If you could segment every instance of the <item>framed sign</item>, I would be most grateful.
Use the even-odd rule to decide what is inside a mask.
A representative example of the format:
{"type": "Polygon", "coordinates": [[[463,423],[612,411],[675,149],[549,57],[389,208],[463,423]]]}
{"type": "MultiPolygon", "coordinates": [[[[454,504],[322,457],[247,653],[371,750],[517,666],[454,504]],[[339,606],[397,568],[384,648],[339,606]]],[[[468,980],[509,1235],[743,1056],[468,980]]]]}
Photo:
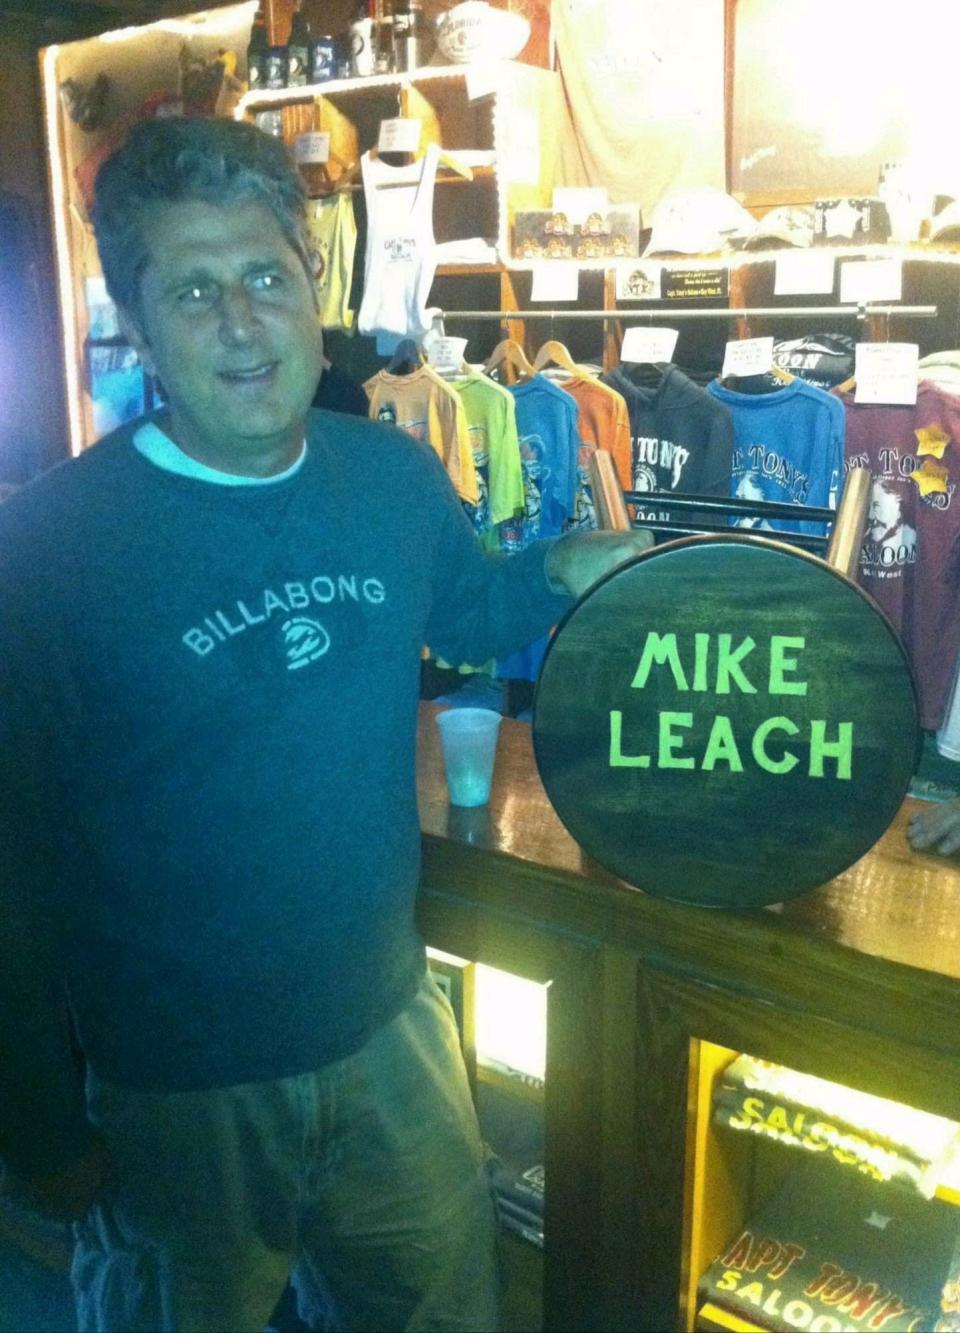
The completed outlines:
{"type": "Polygon", "coordinates": [[[932,127],[950,123],[956,76],[956,51],[960,33],[960,10],[953,0],[913,0],[907,21],[884,21],[874,0],[804,0],[801,13],[781,0],[727,0],[732,48],[730,191],[749,205],[808,200],[824,196],[876,195],[883,164],[908,162],[921,174],[931,173],[943,191],[960,179],[960,144],[955,136],[938,135],[932,127]]]}

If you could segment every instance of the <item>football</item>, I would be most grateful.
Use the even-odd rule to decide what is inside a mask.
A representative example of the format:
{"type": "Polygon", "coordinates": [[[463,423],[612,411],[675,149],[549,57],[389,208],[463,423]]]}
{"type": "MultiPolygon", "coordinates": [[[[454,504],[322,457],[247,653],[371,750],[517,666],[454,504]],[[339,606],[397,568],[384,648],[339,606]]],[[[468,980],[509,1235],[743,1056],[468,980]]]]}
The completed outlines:
{"type": "Polygon", "coordinates": [[[441,55],[451,63],[464,63],[487,60],[512,59],[520,53],[529,38],[530,22],[521,15],[494,8],[482,0],[465,0],[439,16],[437,23],[437,43],[441,55]]]}

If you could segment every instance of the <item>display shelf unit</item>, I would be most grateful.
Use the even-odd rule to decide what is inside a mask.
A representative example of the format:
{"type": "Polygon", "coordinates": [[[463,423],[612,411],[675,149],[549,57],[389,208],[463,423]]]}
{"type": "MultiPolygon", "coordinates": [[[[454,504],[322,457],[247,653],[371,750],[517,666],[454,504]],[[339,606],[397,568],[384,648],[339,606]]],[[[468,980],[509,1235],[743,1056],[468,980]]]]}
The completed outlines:
{"type": "MultiPolygon", "coordinates": [[[[698,1283],[707,1268],[749,1222],[750,1215],[771,1196],[798,1165],[797,1151],[767,1138],[716,1127],[711,1118],[716,1086],[725,1068],[740,1052],[710,1041],[696,1040],[690,1046],[688,1116],[686,1147],[683,1245],[685,1286],[682,1295],[683,1328],[691,1331],[716,1328],[764,1331],[764,1327],[699,1296],[698,1283]]],[[[933,1198],[949,1205],[960,1204],[952,1166],[938,1184],[933,1198]]],[[[883,1184],[877,1198],[894,1196],[903,1186],[883,1184]]],[[[853,1168],[836,1166],[836,1178],[839,1185],[853,1168]]],[[[837,1080],[849,1086],[849,1079],[837,1080]]]]}
{"type": "MultiPolygon", "coordinates": [[[[196,13],[45,48],[39,55],[49,191],[70,452],[75,455],[98,439],[89,380],[85,372],[87,341],[96,322],[96,309],[90,298],[90,285],[103,277],[89,214],[95,172],[136,120],[165,106],[170,111],[187,108],[181,93],[182,56],[187,49],[195,59],[212,59],[221,49],[245,53],[254,7],[250,0],[196,13]],[[60,90],[68,79],[88,87],[101,74],[110,78],[107,108],[100,123],[84,129],[67,115],[60,90]]],[[[205,113],[229,114],[236,96],[223,88],[214,106],[204,108],[205,113]]]]}
{"type": "Polygon", "coordinates": [[[545,1106],[546,1197],[542,1327],[561,1330],[679,1330],[693,1327],[696,1271],[732,1216],[716,1216],[716,1181],[688,1170],[691,1134],[711,1142],[696,1103],[713,1064],[739,1050],[953,1119],[960,1119],[960,1042],[955,1015],[960,996],[960,864],[909,850],[905,834],[907,816],[921,804],[909,798],[891,827],[864,858],[824,887],[773,909],[739,913],[682,906],[648,897],[599,868],[571,839],[548,803],[534,765],[529,726],[504,719],[490,806],[460,811],[448,803],[433,706],[422,703],[418,763],[423,866],[419,919],[428,944],[541,981],[549,980],[545,1106]]]}
{"type": "Polygon", "coordinates": [[[265,112],[280,111],[284,141],[291,143],[296,134],[309,130],[328,131],[331,136],[331,182],[377,142],[380,121],[399,116],[420,119],[422,126],[420,153],[432,142],[451,152],[491,154],[492,171],[474,170],[473,188],[449,191],[456,177],[438,179],[438,196],[444,204],[434,208],[438,241],[486,232],[495,237],[502,257],[508,255],[513,218],[517,210],[549,207],[556,174],[559,132],[565,112],[559,76],[552,71],[516,62],[497,62],[488,66],[425,66],[415,71],[327,81],[321,84],[248,93],[239,100],[234,115],[254,119],[265,112]]]}

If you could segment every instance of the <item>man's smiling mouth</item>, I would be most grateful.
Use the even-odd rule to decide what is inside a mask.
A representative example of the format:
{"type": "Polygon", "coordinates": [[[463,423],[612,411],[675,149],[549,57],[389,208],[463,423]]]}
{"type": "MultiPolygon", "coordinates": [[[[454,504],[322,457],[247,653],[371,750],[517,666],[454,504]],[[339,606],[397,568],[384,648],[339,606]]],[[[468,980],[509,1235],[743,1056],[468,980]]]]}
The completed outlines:
{"type": "Polygon", "coordinates": [[[278,366],[279,362],[269,362],[247,369],[219,371],[219,377],[233,383],[254,383],[266,379],[278,366]]]}

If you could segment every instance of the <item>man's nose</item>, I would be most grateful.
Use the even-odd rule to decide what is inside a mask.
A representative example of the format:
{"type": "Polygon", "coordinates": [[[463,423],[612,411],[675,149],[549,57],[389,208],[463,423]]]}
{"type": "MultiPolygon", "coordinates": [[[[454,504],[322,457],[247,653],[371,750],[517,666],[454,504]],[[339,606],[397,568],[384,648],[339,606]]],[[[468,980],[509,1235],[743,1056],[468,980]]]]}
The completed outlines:
{"type": "Polygon", "coordinates": [[[220,309],[220,338],[228,345],[248,343],[260,332],[260,324],[253,301],[250,294],[244,285],[239,284],[234,287],[224,288],[221,294],[220,309]]]}

